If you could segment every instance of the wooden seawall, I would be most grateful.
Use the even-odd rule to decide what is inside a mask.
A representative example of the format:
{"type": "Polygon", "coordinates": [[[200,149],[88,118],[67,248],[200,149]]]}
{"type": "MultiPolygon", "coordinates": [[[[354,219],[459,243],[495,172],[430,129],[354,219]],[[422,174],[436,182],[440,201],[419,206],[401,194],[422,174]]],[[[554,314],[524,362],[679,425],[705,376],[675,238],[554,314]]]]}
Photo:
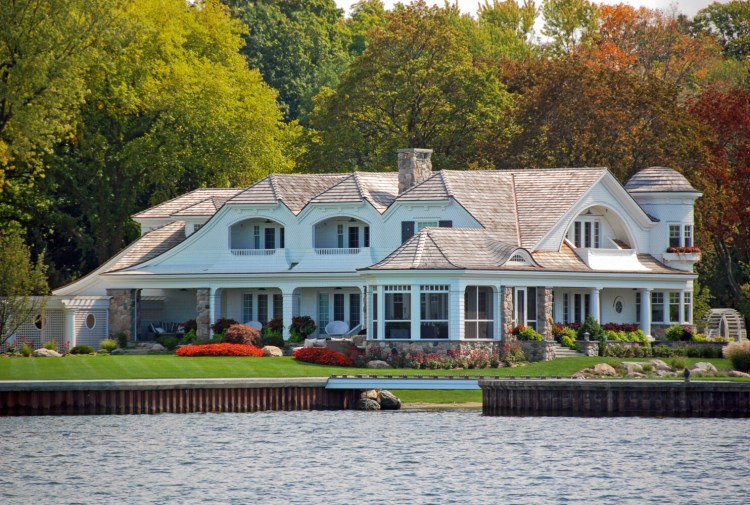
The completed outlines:
{"type": "Polygon", "coordinates": [[[218,412],[292,411],[307,410],[335,410],[350,409],[354,407],[358,392],[353,390],[325,390],[327,378],[290,378],[286,379],[186,379],[159,380],[68,381],[36,381],[20,382],[12,381],[0,382],[0,416],[49,415],[89,415],[218,412]]]}
{"type": "Polygon", "coordinates": [[[688,383],[681,381],[569,380],[520,380],[503,379],[479,381],[483,394],[483,414],[490,416],[573,416],[596,417],[621,416],[678,417],[750,417],[750,383],[714,381],[695,381],[688,383]]]}

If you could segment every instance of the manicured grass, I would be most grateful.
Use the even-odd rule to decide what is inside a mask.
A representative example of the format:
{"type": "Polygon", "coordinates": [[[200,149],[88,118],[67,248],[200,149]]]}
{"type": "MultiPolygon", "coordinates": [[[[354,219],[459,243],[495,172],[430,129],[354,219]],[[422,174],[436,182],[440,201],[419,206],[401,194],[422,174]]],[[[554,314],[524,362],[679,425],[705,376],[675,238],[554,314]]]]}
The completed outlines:
{"type": "MultiPolygon", "coordinates": [[[[127,379],[259,377],[270,378],[295,377],[325,377],[331,375],[351,375],[360,374],[383,375],[470,376],[569,376],[581,369],[602,362],[607,362],[614,366],[621,361],[640,361],[636,359],[623,360],[614,358],[582,357],[559,359],[547,362],[540,362],[512,368],[465,370],[376,370],[322,366],[299,362],[290,357],[271,358],[221,357],[178,357],[173,355],[69,356],[62,358],[0,358],[0,380],[68,380],[127,379]]],[[[691,364],[698,361],[711,361],[718,369],[731,369],[729,361],[722,359],[688,359],[691,364]]]]}
{"type": "Polygon", "coordinates": [[[445,404],[462,404],[471,402],[482,403],[482,392],[479,390],[393,390],[393,393],[400,398],[404,404],[414,403],[445,404]]]}

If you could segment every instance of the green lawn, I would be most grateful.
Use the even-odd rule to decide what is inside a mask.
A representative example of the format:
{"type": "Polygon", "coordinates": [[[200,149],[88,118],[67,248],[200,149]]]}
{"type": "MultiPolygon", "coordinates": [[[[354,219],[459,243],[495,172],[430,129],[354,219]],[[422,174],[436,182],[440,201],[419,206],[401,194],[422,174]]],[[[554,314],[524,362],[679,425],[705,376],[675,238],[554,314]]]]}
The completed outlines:
{"type": "MultiPolygon", "coordinates": [[[[603,361],[615,365],[623,360],[612,358],[586,357],[566,358],[545,362],[532,363],[522,367],[473,370],[376,370],[330,367],[297,362],[292,357],[270,358],[219,357],[202,357],[188,358],[171,355],[77,356],[70,355],[63,358],[0,358],[0,380],[145,379],[172,378],[291,377],[325,377],[331,375],[352,374],[458,376],[569,376],[581,369],[603,361]]],[[[717,359],[711,360],[689,359],[690,364],[699,361],[710,361],[720,369],[730,369],[729,360],[717,359]]],[[[625,361],[637,361],[632,358],[625,361]]]]}

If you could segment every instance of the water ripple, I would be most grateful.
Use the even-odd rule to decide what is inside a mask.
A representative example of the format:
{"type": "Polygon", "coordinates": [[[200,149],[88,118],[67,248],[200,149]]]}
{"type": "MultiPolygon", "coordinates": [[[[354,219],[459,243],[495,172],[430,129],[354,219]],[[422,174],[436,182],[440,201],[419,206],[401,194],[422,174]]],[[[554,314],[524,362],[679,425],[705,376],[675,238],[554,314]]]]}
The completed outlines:
{"type": "Polygon", "coordinates": [[[4,504],[90,503],[219,504],[441,504],[503,503],[508,504],[563,504],[616,503],[620,505],[681,503],[739,505],[748,503],[744,483],[750,476],[747,437],[750,421],[693,419],[489,418],[474,411],[396,412],[281,412],[242,414],[4,418],[0,449],[4,472],[0,480],[0,501],[4,504]]]}

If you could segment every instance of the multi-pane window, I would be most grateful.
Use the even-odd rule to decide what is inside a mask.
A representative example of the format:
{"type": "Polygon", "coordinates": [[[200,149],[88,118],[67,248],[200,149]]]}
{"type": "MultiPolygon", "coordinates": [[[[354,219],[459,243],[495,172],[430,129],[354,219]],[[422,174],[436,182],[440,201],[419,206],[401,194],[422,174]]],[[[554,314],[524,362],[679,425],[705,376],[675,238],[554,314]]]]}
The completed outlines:
{"type": "Polygon", "coordinates": [[[245,293],[247,294],[243,294],[243,322],[253,321],[253,295],[249,293],[245,293]]]}
{"type": "Polygon", "coordinates": [[[318,302],[318,327],[321,331],[324,331],[325,327],[330,321],[329,310],[330,312],[329,297],[329,293],[319,293],[318,302]]]}
{"type": "Polygon", "coordinates": [[[680,322],[680,292],[669,292],[669,322],[680,322]]]}
{"type": "Polygon", "coordinates": [[[563,293],[563,324],[567,324],[571,322],[570,319],[570,309],[569,294],[567,293],[563,293]]]}
{"type": "Polygon", "coordinates": [[[640,323],[641,319],[640,320],[641,310],[641,293],[637,292],[635,296],[635,308],[636,312],[634,321],[640,323]]]}
{"type": "Polygon", "coordinates": [[[420,338],[425,339],[448,339],[448,304],[449,294],[447,285],[422,285],[420,291],[420,338]]]}
{"type": "Polygon", "coordinates": [[[265,249],[275,249],[275,228],[265,228],[264,233],[265,231],[265,249]]]}
{"type": "Polygon", "coordinates": [[[410,286],[385,286],[384,301],[385,317],[384,324],[385,338],[390,339],[407,339],[411,338],[411,299],[410,286]]]}
{"type": "Polygon", "coordinates": [[[530,327],[536,329],[537,324],[536,291],[536,287],[530,287],[526,288],[515,288],[514,294],[515,298],[514,302],[515,318],[516,324],[530,327]]]}
{"type": "Polygon", "coordinates": [[[694,243],[693,238],[693,225],[689,224],[669,224],[669,247],[679,247],[683,246],[688,247],[692,247],[694,243]]]}
{"type": "Polygon", "coordinates": [[[344,248],[344,225],[342,224],[338,224],[337,227],[337,247],[340,248],[344,248]]]}
{"type": "Polygon", "coordinates": [[[273,319],[283,319],[283,296],[280,294],[273,294],[273,319]]]}
{"type": "Polygon", "coordinates": [[[370,230],[369,226],[365,226],[363,230],[363,247],[370,247],[370,230]]]}
{"type": "Polygon", "coordinates": [[[333,321],[344,321],[345,317],[344,315],[345,311],[344,304],[344,293],[335,293],[333,300],[334,304],[333,309],[333,321]]]}
{"type": "Polygon", "coordinates": [[[684,303],[683,307],[684,311],[683,316],[683,320],[688,323],[692,321],[692,292],[683,292],[683,299],[684,303]]]}
{"type": "Polygon", "coordinates": [[[468,286],[465,291],[465,339],[491,339],[494,335],[494,297],[492,288],[484,286],[468,286]]]}
{"type": "Polygon", "coordinates": [[[257,297],[257,301],[258,315],[257,320],[264,325],[268,322],[268,294],[258,294],[257,297]]]}
{"type": "Polygon", "coordinates": [[[349,248],[359,248],[359,226],[350,226],[348,229],[349,248]]]}
{"type": "Polygon", "coordinates": [[[376,292],[372,292],[372,324],[373,338],[378,338],[378,313],[378,296],[376,292]]]}
{"type": "Polygon", "coordinates": [[[429,227],[438,227],[440,222],[436,221],[417,221],[416,224],[416,233],[418,233],[423,229],[429,227]]]}
{"type": "Polygon", "coordinates": [[[254,225],[253,230],[253,237],[254,249],[260,249],[261,247],[261,241],[260,226],[258,225],[254,225]]]}
{"type": "Polygon", "coordinates": [[[664,321],[664,292],[652,292],[651,297],[651,318],[652,322],[660,322],[664,321]]]}
{"type": "Polygon", "coordinates": [[[582,219],[574,221],[572,233],[569,238],[574,244],[576,248],[597,248],[601,247],[601,225],[599,220],[587,219],[582,219]]]}

